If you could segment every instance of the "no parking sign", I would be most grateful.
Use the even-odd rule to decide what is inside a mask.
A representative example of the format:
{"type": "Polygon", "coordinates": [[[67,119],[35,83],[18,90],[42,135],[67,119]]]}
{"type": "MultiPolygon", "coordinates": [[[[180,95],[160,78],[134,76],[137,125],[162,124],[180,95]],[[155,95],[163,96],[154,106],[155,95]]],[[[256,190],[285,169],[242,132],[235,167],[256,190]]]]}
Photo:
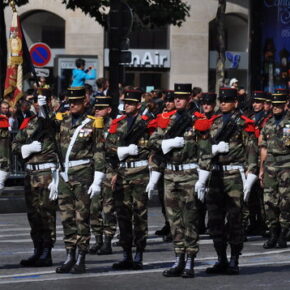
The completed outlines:
{"type": "Polygon", "coordinates": [[[36,66],[41,67],[45,66],[50,62],[51,58],[51,50],[49,46],[44,43],[34,43],[30,48],[30,53],[32,61],[32,63],[36,66]]]}

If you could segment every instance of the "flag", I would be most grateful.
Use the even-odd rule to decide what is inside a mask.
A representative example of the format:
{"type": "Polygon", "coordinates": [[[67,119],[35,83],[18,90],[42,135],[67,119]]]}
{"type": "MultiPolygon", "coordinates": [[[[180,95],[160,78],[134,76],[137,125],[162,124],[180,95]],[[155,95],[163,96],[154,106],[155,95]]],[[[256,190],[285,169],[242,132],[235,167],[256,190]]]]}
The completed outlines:
{"type": "Polygon", "coordinates": [[[22,97],[23,93],[23,37],[23,33],[21,28],[20,19],[17,12],[13,12],[12,21],[9,34],[8,45],[8,58],[6,76],[5,82],[4,99],[9,103],[11,107],[15,107],[18,100],[22,97]]]}
{"type": "Polygon", "coordinates": [[[2,1],[0,1],[0,99],[2,99],[4,91],[4,87],[5,79],[7,64],[7,49],[6,32],[6,28],[4,14],[4,2],[2,1]]]}

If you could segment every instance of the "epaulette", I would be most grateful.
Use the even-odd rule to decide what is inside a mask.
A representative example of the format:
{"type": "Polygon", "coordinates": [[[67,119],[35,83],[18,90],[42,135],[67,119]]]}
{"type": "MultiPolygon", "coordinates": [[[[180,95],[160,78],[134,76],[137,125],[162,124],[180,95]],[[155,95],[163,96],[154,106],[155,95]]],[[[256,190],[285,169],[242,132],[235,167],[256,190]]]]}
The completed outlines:
{"type": "Polygon", "coordinates": [[[254,120],[251,119],[243,115],[241,117],[245,122],[244,130],[247,132],[254,133],[256,133],[255,124],[254,120]]]}
{"type": "Polygon", "coordinates": [[[194,124],[195,129],[198,131],[202,132],[206,131],[210,129],[213,123],[217,118],[221,117],[221,115],[214,115],[209,119],[197,119],[194,124]]]}
{"type": "Polygon", "coordinates": [[[193,114],[196,118],[201,119],[202,119],[206,118],[205,114],[198,112],[194,112],[193,114]]]}
{"type": "Polygon", "coordinates": [[[69,112],[60,113],[62,112],[57,112],[55,116],[56,120],[61,121],[65,118],[63,117],[69,114],[69,112]]]}
{"type": "Polygon", "coordinates": [[[0,115],[0,128],[9,128],[9,126],[10,126],[8,117],[5,115],[0,115]]]}
{"type": "Polygon", "coordinates": [[[164,129],[167,128],[170,122],[170,117],[175,114],[176,114],[177,110],[174,110],[170,112],[165,112],[158,115],[157,118],[157,127],[164,129]]]}
{"type": "Polygon", "coordinates": [[[36,115],[33,115],[33,116],[25,118],[21,124],[19,128],[21,130],[25,129],[28,125],[30,121],[36,117],[36,115]]]}
{"type": "Polygon", "coordinates": [[[119,122],[127,117],[128,116],[124,115],[116,119],[112,120],[112,121],[111,125],[109,129],[109,133],[114,134],[116,133],[118,126],[118,124],[119,122]]]}
{"type": "Polygon", "coordinates": [[[87,119],[88,118],[94,121],[93,123],[93,127],[99,129],[103,129],[104,127],[104,118],[102,117],[94,117],[96,116],[87,115],[87,119]]]}

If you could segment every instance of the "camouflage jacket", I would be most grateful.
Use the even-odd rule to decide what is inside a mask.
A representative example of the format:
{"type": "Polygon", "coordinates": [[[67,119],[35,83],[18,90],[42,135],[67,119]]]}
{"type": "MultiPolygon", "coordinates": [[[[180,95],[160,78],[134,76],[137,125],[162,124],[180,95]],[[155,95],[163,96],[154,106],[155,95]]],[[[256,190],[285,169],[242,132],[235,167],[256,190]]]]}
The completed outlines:
{"type": "Polygon", "coordinates": [[[18,132],[13,141],[12,145],[12,149],[14,153],[21,155],[21,146],[32,143],[33,141],[37,141],[41,142],[42,146],[42,151],[38,153],[34,153],[29,156],[25,161],[30,164],[51,163],[57,163],[57,158],[56,149],[53,140],[49,134],[44,133],[40,139],[41,140],[32,140],[33,136],[38,131],[43,130],[39,127],[38,118],[36,115],[35,117],[31,118],[28,123],[26,127],[18,131],[18,132]]]}
{"type": "MultiPolygon", "coordinates": [[[[214,164],[223,165],[243,165],[247,171],[256,174],[258,169],[257,165],[258,161],[258,151],[257,140],[255,136],[255,130],[253,121],[242,115],[237,121],[237,129],[230,137],[230,139],[225,141],[225,142],[229,143],[229,152],[227,153],[218,154],[212,161],[214,164]]],[[[213,144],[214,137],[216,136],[218,131],[222,128],[223,124],[223,119],[221,115],[213,121],[209,134],[210,148],[209,146],[210,151],[213,144]]]]}
{"type": "Polygon", "coordinates": [[[185,145],[181,148],[175,148],[165,155],[163,153],[161,147],[165,134],[169,131],[171,127],[174,123],[176,118],[176,111],[173,111],[167,115],[163,114],[164,116],[164,120],[159,120],[157,128],[150,138],[149,143],[149,147],[151,151],[150,165],[153,170],[162,171],[165,163],[173,164],[177,165],[182,164],[197,163],[201,168],[205,168],[207,165],[207,161],[210,156],[206,156],[207,152],[203,150],[204,146],[202,144],[204,141],[200,138],[195,129],[193,125],[187,129],[183,135],[178,137],[184,137],[185,145]],[[164,162],[159,162],[160,159],[164,162]]]}
{"type": "Polygon", "coordinates": [[[9,170],[9,160],[10,136],[8,128],[9,126],[9,122],[6,116],[2,116],[1,114],[0,119],[0,170],[2,170],[8,172],[9,170]]]}
{"type": "Polygon", "coordinates": [[[264,127],[261,132],[262,137],[259,146],[267,148],[267,161],[275,161],[276,158],[279,163],[281,161],[283,164],[283,160],[289,163],[290,161],[290,112],[288,111],[282,121],[277,126],[275,123],[275,118],[273,117],[268,121],[264,127]]]}
{"type": "MultiPolygon", "coordinates": [[[[123,168],[119,168],[120,161],[119,161],[118,157],[117,152],[118,147],[127,146],[131,144],[124,144],[124,139],[128,131],[127,117],[125,115],[117,119],[113,120],[106,140],[106,156],[111,159],[111,164],[114,164],[112,169],[116,172],[117,167],[119,172],[123,168]]],[[[120,162],[133,162],[144,160],[148,160],[149,154],[148,142],[149,138],[149,129],[144,135],[144,136],[140,138],[137,145],[139,154],[135,156],[130,156],[130,155],[120,162]]],[[[141,171],[145,169],[141,167],[133,170],[127,170],[127,173],[130,174],[139,173],[137,172],[141,171]]],[[[138,115],[132,127],[134,127],[137,123],[137,122],[141,121],[141,115],[138,115]]]]}
{"type": "Polygon", "coordinates": [[[84,115],[78,119],[76,123],[72,126],[72,117],[70,113],[65,113],[57,116],[56,120],[58,127],[58,131],[57,138],[60,145],[61,151],[64,160],[72,137],[75,131],[81,124],[85,119],[89,118],[90,120],[80,131],[77,137],[69,156],[69,161],[91,159],[94,166],[94,171],[99,171],[103,172],[105,168],[104,139],[103,134],[103,130],[96,127],[95,122],[95,118],[91,116],[84,115]]]}

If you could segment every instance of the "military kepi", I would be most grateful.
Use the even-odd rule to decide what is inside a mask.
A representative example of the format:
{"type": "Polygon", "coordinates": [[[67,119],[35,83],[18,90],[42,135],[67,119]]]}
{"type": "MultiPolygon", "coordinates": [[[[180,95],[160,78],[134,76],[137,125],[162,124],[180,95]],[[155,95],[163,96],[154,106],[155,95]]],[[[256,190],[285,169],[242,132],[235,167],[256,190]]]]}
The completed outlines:
{"type": "Polygon", "coordinates": [[[274,93],[276,94],[272,94],[272,104],[285,104],[287,103],[288,95],[286,94],[278,94],[274,93]]]}
{"type": "Polygon", "coordinates": [[[67,89],[67,96],[69,101],[80,100],[84,100],[85,98],[85,88],[83,87],[72,87],[67,89]]]}
{"type": "Polygon", "coordinates": [[[217,96],[216,93],[208,92],[204,92],[206,93],[202,93],[201,98],[201,102],[204,104],[214,104],[216,101],[217,96]]]}
{"type": "Polygon", "coordinates": [[[172,90],[166,90],[164,91],[163,92],[165,96],[164,97],[164,102],[173,102],[174,100],[174,91],[172,90]]]}
{"type": "Polygon", "coordinates": [[[266,101],[266,93],[263,91],[254,91],[252,94],[252,98],[254,102],[262,102],[266,101]]]}
{"type": "Polygon", "coordinates": [[[141,100],[142,92],[138,90],[129,90],[131,91],[126,91],[125,94],[124,101],[141,102],[141,100]]]}
{"type": "Polygon", "coordinates": [[[222,102],[235,102],[237,99],[237,90],[232,88],[220,88],[219,93],[219,101],[222,102]]]}
{"type": "Polygon", "coordinates": [[[111,102],[112,98],[108,96],[96,96],[95,101],[95,107],[99,107],[106,108],[110,106],[111,104],[111,102]]]}
{"type": "Polygon", "coordinates": [[[174,97],[187,97],[191,95],[192,91],[192,85],[190,84],[174,84],[174,97]]]}

